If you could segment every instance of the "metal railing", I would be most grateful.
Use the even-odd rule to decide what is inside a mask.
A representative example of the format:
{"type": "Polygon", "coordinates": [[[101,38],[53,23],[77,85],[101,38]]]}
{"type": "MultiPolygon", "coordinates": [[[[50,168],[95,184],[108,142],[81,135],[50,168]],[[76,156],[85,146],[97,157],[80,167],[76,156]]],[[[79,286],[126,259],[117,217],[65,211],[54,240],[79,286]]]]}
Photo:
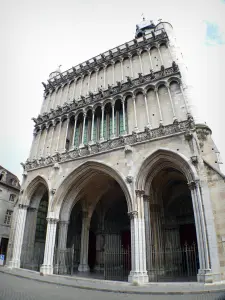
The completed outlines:
{"type": "Polygon", "coordinates": [[[187,245],[187,244],[181,247],[167,248],[160,250],[156,250],[152,249],[151,261],[151,265],[148,271],[150,281],[196,281],[197,277],[198,265],[199,265],[198,260],[198,253],[197,248],[195,244],[191,245],[187,245]]]}

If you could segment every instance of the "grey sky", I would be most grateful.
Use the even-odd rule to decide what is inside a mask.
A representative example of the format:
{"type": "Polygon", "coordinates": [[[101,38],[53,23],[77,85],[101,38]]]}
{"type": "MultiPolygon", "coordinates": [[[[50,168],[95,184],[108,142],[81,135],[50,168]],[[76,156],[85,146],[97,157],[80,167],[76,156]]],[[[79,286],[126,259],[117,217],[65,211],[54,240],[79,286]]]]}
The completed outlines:
{"type": "Polygon", "coordinates": [[[0,116],[0,163],[21,178],[22,169],[19,163],[27,159],[32,140],[33,124],[32,117],[36,117],[39,113],[43,97],[43,89],[41,82],[46,81],[50,72],[55,70],[60,63],[63,71],[96,55],[134,38],[135,26],[141,19],[141,13],[156,22],[159,18],[171,22],[175,30],[178,42],[189,70],[189,75],[192,84],[195,88],[195,100],[203,120],[213,129],[213,137],[225,161],[225,147],[223,125],[225,106],[223,93],[225,61],[225,45],[217,40],[223,41],[225,28],[225,4],[222,0],[192,1],[170,0],[152,1],[148,0],[140,1],[115,0],[111,1],[63,0],[44,0],[35,1],[21,0],[2,0],[0,16],[0,36],[1,40],[0,55],[0,77],[1,81],[0,116]],[[209,30],[209,24],[214,24],[214,32],[209,30]]]}

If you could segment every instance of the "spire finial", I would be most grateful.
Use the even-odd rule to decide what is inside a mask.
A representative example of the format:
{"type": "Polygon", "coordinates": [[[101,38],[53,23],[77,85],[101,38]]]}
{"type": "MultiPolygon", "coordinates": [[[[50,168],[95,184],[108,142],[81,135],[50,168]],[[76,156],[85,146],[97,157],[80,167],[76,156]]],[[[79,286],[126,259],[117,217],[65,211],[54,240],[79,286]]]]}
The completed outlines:
{"type": "Polygon", "coordinates": [[[143,21],[145,21],[145,17],[143,12],[141,15],[143,19],[143,21]]]}

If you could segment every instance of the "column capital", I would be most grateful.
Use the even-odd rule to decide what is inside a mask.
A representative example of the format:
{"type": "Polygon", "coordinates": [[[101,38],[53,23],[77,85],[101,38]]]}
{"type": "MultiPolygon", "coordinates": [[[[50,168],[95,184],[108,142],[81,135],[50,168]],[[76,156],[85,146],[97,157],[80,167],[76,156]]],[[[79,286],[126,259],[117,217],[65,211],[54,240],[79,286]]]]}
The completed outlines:
{"type": "Polygon", "coordinates": [[[59,220],[56,218],[49,218],[47,217],[46,219],[49,225],[50,224],[57,224],[59,220]]]}
{"type": "Polygon", "coordinates": [[[137,218],[138,214],[138,212],[136,211],[131,211],[127,213],[129,214],[128,215],[130,218],[131,219],[137,218]]]}
{"type": "Polygon", "coordinates": [[[33,212],[37,211],[37,208],[28,206],[27,211],[33,212]]]}
{"type": "Polygon", "coordinates": [[[136,196],[139,196],[140,197],[144,195],[146,193],[142,190],[135,190],[136,196]]]}
{"type": "Polygon", "coordinates": [[[190,182],[188,182],[188,186],[190,190],[195,190],[198,186],[200,182],[199,180],[194,180],[190,182]]]}

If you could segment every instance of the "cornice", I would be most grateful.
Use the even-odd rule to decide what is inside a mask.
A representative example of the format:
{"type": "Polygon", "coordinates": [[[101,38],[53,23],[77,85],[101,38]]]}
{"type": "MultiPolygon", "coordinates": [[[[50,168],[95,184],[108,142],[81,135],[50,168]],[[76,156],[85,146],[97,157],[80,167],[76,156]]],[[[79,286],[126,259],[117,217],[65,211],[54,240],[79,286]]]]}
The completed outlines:
{"type": "Polygon", "coordinates": [[[60,86],[70,83],[70,81],[77,77],[88,74],[88,72],[92,72],[96,67],[99,68],[104,67],[104,64],[109,64],[129,55],[133,55],[136,51],[143,47],[146,47],[147,45],[151,45],[165,39],[165,43],[168,39],[167,33],[163,29],[159,29],[153,34],[149,34],[143,37],[136,39],[130,41],[117,47],[116,47],[96,56],[78,65],[67,70],[67,71],[63,72],[48,80],[48,83],[42,83],[44,87],[45,94],[46,94],[60,86]]]}
{"type": "Polygon", "coordinates": [[[82,148],[76,149],[62,153],[56,153],[55,155],[46,157],[42,157],[39,159],[31,160],[27,160],[24,165],[25,171],[29,171],[49,166],[53,166],[56,164],[60,164],[65,162],[70,161],[76,160],[82,158],[87,158],[90,156],[95,155],[106,152],[112,151],[117,149],[124,148],[128,145],[132,145],[133,146],[137,144],[154,140],[179,134],[185,134],[186,130],[190,129],[192,125],[190,120],[186,120],[169,125],[165,126],[161,126],[158,128],[150,130],[149,128],[146,128],[145,131],[137,133],[135,131],[131,134],[108,140],[100,143],[98,142],[92,145],[86,145],[82,148]]]}
{"type": "Polygon", "coordinates": [[[132,80],[129,76],[128,81],[124,83],[118,82],[116,86],[108,86],[108,89],[105,90],[101,89],[96,93],[89,93],[89,96],[85,97],[83,95],[79,101],[74,100],[70,103],[66,103],[62,106],[57,106],[56,110],[51,109],[49,113],[44,113],[36,118],[31,118],[35,123],[36,128],[41,125],[54,119],[75,111],[78,109],[84,108],[93,104],[97,103],[98,101],[103,102],[107,99],[115,96],[122,93],[122,94],[128,91],[132,92],[135,88],[151,83],[155,83],[158,81],[173,75],[173,76],[180,75],[179,69],[177,64],[173,62],[172,67],[167,68],[163,68],[159,71],[155,72],[152,71],[148,74],[143,76],[140,72],[139,77],[132,80]]]}

